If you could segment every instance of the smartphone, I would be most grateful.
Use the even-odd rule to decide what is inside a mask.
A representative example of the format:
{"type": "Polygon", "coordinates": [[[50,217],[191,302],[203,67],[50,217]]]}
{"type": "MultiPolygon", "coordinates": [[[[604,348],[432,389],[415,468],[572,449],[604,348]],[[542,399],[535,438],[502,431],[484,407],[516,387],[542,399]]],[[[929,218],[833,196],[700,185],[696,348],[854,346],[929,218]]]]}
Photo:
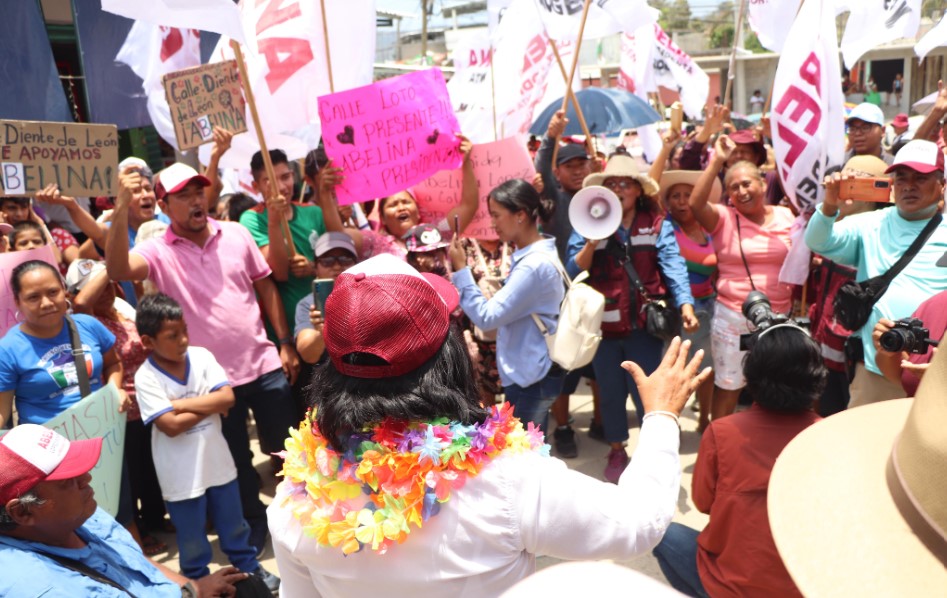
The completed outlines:
{"type": "Polygon", "coordinates": [[[891,189],[891,183],[890,179],[881,177],[865,177],[861,178],[844,179],[840,182],[839,199],[844,200],[853,200],[888,203],[890,201],[891,189]]]}
{"type": "Polygon", "coordinates": [[[672,130],[681,133],[683,121],[683,108],[680,102],[674,102],[671,107],[671,115],[670,126],[672,130]]]}
{"type": "Polygon", "coordinates": [[[324,307],[327,299],[334,287],[334,279],[315,279],[312,283],[314,304],[319,312],[324,312],[324,307]]]}

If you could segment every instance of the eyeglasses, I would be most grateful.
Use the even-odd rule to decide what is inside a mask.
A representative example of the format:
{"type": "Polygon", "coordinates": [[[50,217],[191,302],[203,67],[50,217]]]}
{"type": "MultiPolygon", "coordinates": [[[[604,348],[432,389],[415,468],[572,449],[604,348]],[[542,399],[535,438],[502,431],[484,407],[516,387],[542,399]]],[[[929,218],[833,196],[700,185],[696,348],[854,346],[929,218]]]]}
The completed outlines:
{"type": "Polygon", "coordinates": [[[605,187],[611,190],[622,189],[620,190],[630,189],[637,182],[632,180],[609,180],[604,182],[605,187]]]}
{"type": "Polygon", "coordinates": [[[876,125],[869,123],[853,123],[848,125],[848,130],[849,134],[853,133],[862,134],[870,133],[876,125]]]}
{"type": "Polygon", "coordinates": [[[317,258],[317,262],[324,267],[332,267],[337,264],[343,267],[346,267],[354,265],[356,261],[354,257],[346,256],[327,256],[317,258]]]}

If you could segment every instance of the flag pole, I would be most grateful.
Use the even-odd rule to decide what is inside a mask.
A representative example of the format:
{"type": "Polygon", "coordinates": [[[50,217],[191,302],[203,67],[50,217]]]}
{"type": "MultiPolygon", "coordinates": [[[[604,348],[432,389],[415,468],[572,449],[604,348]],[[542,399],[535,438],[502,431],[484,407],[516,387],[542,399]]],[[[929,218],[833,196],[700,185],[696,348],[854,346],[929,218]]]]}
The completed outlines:
{"type": "Polygon", "coordinates": [[[325,5],[325,0],[320,0],[320,4],[322,20],[322,25],[324,36],[324,41],[327,63],[327,67],[330,90],[331,93],[335,93],[331,58],[329,38],[325,5]]]}
{"type": "Polygon", "coordinates": [[[493,42],[491,38],[490,55],[490,75],[492,116],[493,120],[493,129],[495,141],[498,141],[497,117],[496,104],[494,73],[494,54],[495,50],[493,46],[493,42]]]}
{"type": "MultiPolygon", "coordinates": [[[[258,139],[266,173],[271,186],[271,192],[274,198],[279,195],[273,164],[265,141],[253,93],[249,83],[249,79],[239,42],[230,39],[230,44],[235,54],[244,92],[258,139]]],[[[284,213],[277,215],[282,233],[287,246],[289,257],[294,257],[297,253],[284,213]]]]}
{"type": "Polygon", "coordinates": [[[735,67],[737,47],[741,36],[744,18],[747,4],[747,0],[742,0],[741,2],[738,20],[734,32],[734,36],[733,45],[730,57],[728,69],[727,82],[723,99],[723,106],[729,106],[731,102],[731,97],[732,83],[735,76],[735,67]]]}
{"type": "MultiPolygon", "coordinates": [[[[578,64],[582,40],[585,26],[590,8],[593,0],[585,0],[584,6],[577,38],[575,51],[569,75],[566,81],[566,86],[567,92],[562,101],[561,110],[566,111],[570,95],[567,90],[571,90],[572,83],[578,64]]],[[[559,138],[557,137],[555,141],[554,151],[552,161],[554,166],[557,157],[559,146],[559,138]]]]}
{"type": "MultiPolygon", "coordinates": [[[[576,111],[579,122],[585,136],[587,145],[591,155],[595,154],[592,144],[592,138],[582,111],[574,92],[570,85],[566,89],[566,94],[576,111]]],[[[557,48],[556,42],[550,38],[549,42],[563,78],[565,81],[567,76],[563,62],[557,48]]]]}

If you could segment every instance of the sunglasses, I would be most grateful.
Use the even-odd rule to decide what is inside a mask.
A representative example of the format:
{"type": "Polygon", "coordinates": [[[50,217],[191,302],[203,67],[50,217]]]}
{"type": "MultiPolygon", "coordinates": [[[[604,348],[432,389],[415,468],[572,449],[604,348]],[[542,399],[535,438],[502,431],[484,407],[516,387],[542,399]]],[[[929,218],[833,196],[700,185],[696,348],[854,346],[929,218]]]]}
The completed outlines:
{"type": "Polygon", "coordinates": [[[328,256],[326,257],[321,257],[317,258],[317,262],[324,267],[332,267],[337,264],[344,267],[350,266],[354,265],[356,261],[354,257],[346,256],[328,256]]]}
{"type": "Polygon", "coordinates": [[[619,181],[606,181],[604,184],[605,187],[611,190],[619,189],[623,190],[632,188],[636,181],[622,180],[619,181]]]}

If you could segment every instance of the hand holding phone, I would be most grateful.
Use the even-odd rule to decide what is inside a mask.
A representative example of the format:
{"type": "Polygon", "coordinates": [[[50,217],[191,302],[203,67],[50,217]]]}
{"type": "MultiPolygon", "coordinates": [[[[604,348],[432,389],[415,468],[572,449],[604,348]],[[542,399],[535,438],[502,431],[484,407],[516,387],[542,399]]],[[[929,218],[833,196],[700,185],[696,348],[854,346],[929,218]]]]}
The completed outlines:
{"type": "Polygon", "coordinates": [[[318,311],[325,313],[325,305],[328,297],[334,287],[334,279],[315,279],[313,282],[313,296],[314,304],[318,311]]]}
{"type": "Polygon", "coordinates": [[[891,180],[885,177],[861,177],[857,178],[846,178],[841,181],[839,187],[839,200],[853,200],[886,203],[890,201],[891,191],[891,180]]]}

